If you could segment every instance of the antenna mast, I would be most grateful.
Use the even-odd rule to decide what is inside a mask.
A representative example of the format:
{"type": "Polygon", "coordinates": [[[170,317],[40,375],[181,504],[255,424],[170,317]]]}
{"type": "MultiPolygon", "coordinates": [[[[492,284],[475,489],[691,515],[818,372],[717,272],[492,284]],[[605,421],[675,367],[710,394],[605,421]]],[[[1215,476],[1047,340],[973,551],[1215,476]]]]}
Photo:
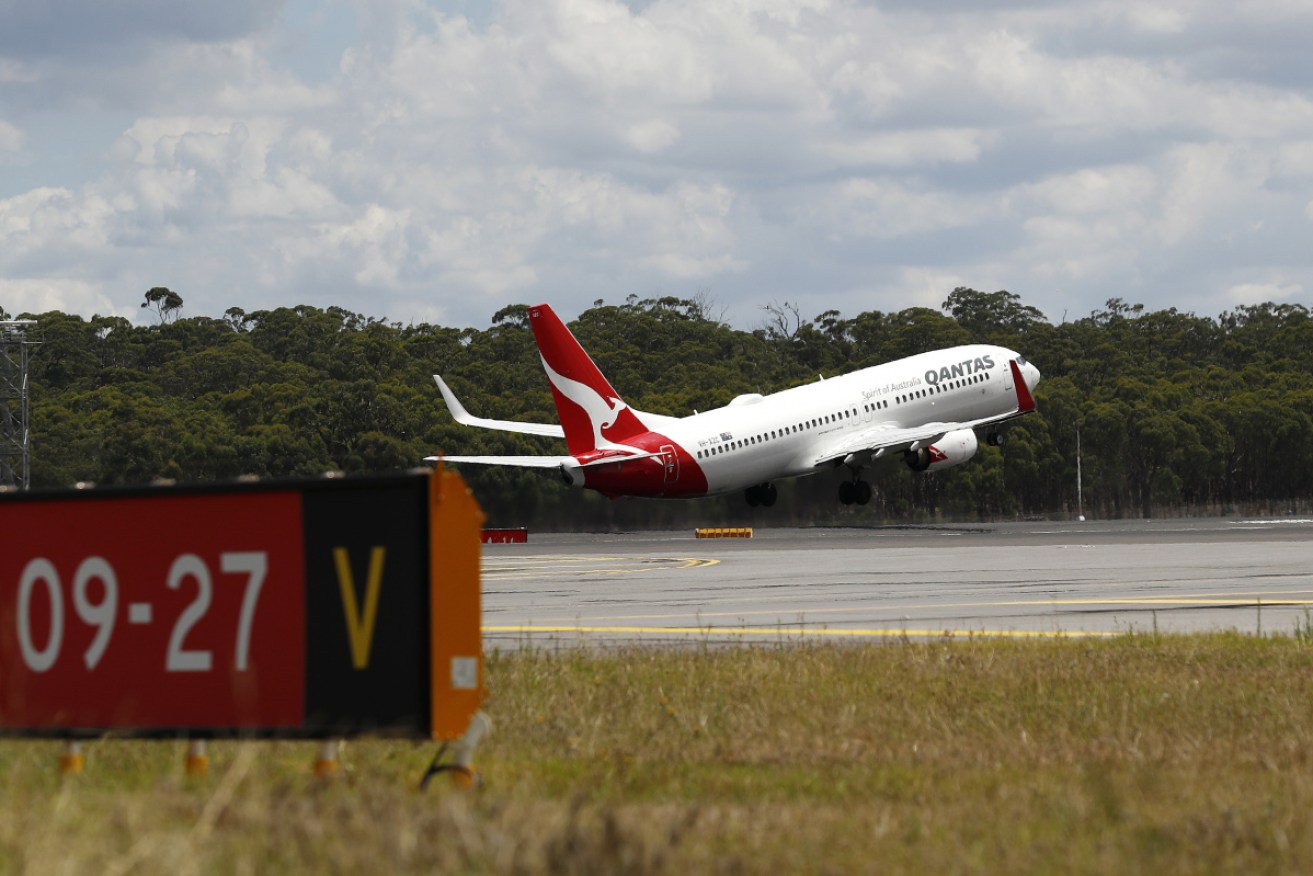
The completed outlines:
{"type": "Polygon", "coordinates": [[[28,340],[26,332],[29,327],[36,325],[36,320],[0,320],[0,490],[6,487],[24,490],[30,489],[30,465],[28,373],[29,351],[37,342],[28,340]]]}

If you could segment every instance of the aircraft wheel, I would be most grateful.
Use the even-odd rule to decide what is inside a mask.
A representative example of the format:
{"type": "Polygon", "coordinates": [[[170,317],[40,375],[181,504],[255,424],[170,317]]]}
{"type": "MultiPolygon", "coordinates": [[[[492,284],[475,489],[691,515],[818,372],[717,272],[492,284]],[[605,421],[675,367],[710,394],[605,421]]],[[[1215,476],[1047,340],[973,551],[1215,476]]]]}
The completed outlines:
{"type": "Polygon", "coordinates": [[[753,486],[746,489],[745,494],[745,498],[749,507],[757,507],[762,501],[761,488],[758,486],[753,486]]]}
{"type": "Polygon", "coordinates": [[[765,483],[759,488],[760,492],[761,504],[765,507],[771,507],[776,503],[777,497],[777,491],[775,486],[771,483],[765,483]]]}
{"type": "Polygon", "coordinates": [[[844,505],[852,505],[856,498],[855,491],[854,482],[848,481],[842,481],[839,486],[839,500],[844,505]]]}
{"type": "Polygon", "coordinates": [[[863,480],[859,480],[854,483],[854,501],[859,505],[867,505],[872,496],[872,489],[869,483],[863,480]]]}
{"type": "Polygon", "coordinates": [[[987,436],[986,441],[987,445],[997,447],[1004,445],[1004,435],[1000,432],[990,432],[987,436]]]}

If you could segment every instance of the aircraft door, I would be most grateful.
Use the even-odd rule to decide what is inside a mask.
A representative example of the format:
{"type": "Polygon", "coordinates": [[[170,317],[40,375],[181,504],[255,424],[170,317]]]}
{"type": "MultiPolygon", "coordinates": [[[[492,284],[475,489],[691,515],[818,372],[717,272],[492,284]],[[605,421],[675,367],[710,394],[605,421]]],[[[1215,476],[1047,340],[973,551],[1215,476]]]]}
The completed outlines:
{"type": "Polygon", "coordinates": [[[676,449],[673,444],[661,445],[660,451],[661,453],[661,459],[664,469],[664,483],[674,483],[678,481],[679,475],[679,461],[676,449]]]}

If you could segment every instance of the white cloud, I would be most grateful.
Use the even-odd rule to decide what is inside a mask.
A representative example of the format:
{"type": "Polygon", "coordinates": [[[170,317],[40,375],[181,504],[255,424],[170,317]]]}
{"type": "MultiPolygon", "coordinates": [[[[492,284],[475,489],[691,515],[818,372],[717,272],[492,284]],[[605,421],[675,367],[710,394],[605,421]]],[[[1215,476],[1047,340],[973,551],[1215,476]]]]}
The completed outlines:
{"type": "MultiPolygon", "coordinates": [[[[971,284],[958,273],[930,267],[919,267],[914,266],[901,269],[895,283],[900,301],[905,302],[900,308],[917,306],[938,310],[950,291],[958,287],[971,284]]],[[[990,289],[989,284],[981,284],[977,279],[975,282],[983,288],[990,289]]]]}
{"type": "Polygon", "coordinates": [[[826,225],[832,238],[844,237],[893,239],[968,226],[996,214],[997,205],[986,198],[964,203],[953,198],[946,192],[908,186],[896,180],[855,178],[815,193],[813,211],[819,215],[808,217],[805,224],[826,225]]]}
{"type": "Polygon", "coordinates": [[[346,257],[347,262],[356,266],[354,278],[358,284],[368,287],[392,287],[397,284],[399,266],[408,256],[408,245],[405,232],[411,218],[405,210],[392,210],[373,203],[352,223],[327,227],[319,238],[324,250],[346,257]]]}
{"type": "Polygon", "coordinates": [[[1087,168],[1071,173],[1048,178],[1022,187],[1021,191],[1041,199],[1053,210],[1061,213],[1090,214],[1103,214],[1124,212],[1128,210],[1141,211],[1154,198],[1156,182],[1153,171],[1141,165],[1114,165],[1087,168]]]}
{"type": "Polygon", "coordinates": [[[1159,2],[1151,4],[1131,4],[1120,7],[1125,13],[1127,20],[1135,30],[1145,33],[1156,34],[1176,34],[1185,31],[1190,15],[1185,7],[1189,4],[1172,4],[1159,2]]]}
{"type": "Polygon", "coordinates": [[[26,65],[14,59],[0,57],[0,84],[30,84],[38,80],[37,73],[26,65]]]}
{"type": "Polygon", "coordinates": [[[5,9],[5,26],[0,32],[0,54],[27,58],[52,57],[64,60],[71,56],[93,55],[99,58],[108,58],[152,41],[184,41],[207,42],[234,39],[266,26],[278,14],[281,3],[261,0],[233,0],[217,6],[204,0],[173,0],[165,4],[152,0],[117,0],[112,4],[89,0],[60,0],[46,3],[8,3],[5,9]]]}
{"type": "Polygon", "coordinates": [[[633,148],[643,153],[655,153],[667,149],[679,139],[679,130],[674,125],[659,119],[655,119],[635,124],[629,127],[624,138],[633,148]]]}
{"type": "Polygon", "coordinates": [[[1182,111],[1181,86],[1170,71],[1136,58],[1108,56],[1082,57],[1061,57],[1050,54],[1027,37],[1004,29],[983,35],[966,49],[970,67],[957,72],[957,77],[976,83],[988,102],[996,102],[1000,111],[1017,114],[1042,130],[1113,128],[1124,131],[1158,127],[1171,122],[1182,111]]]}
{"type": "Polygon", "coordinates": [[[15,126],[0,119],[0,153],[11,152],[18,152],[22,147],[24,140],[23,132],[15,126]]]}
{"type": "Polygon", "coordinates": [[[111,204],[103,198],[92,195],[80,197],[64,188],[42,188],[0,201],[0,250],[4,256],[4,264],[12,266],[19,273],[26,273],[25,269],[46,269],[62,274],[68,267],[60,264],[59,251],[70,255],[104,253],[109,248],[114,210],[111,204]]]}
{"type": "Polygon", "coordinates": [[[965,128],[921,129],[863,136],[859,135],[826,143],[821,150],[837,163],[846,166],[875,166],[895,168],[907,168],[944,163],[953,164],[967,164],[979,159],[983,151],[998,138],[984,130],[965,128]]]}
{"type": "Polygon", "coordinates": [[[1232,144],[1183,145],[1170,150],[1165,157],[1162,210],[1154,229],[1162,242],[1169,245],[1178,244],[1218,222],[1231,229],[1248,224],[1265,212],[1266,204],[1282,195],[1267,191],[1266,184],[1269,177],[1269,160],[1265,154],[1232,144]]]}
{"type": "Polygon", "coordinates": [[[1226,290],[1226,298],[1231,305],[1236,306],[1258,304],[1267,302],[1278,303],[1287,302],[1303,296],[1305,291],[1301,283],[1287,282],[1250,282],[1234,285],[1226,290]]]}
{"type": "Polygon", "coordinates": [[[95,315],[133,317],[132,312],[116,305],[94,284],[84,280],[66,277],[43,277],[39,278],[0,278],[0,304],[12,317],[22,313],[38,314],[54,311],[90,316],[95,315]]]}
{"type": "Polygon", "coordinates": [[[60,36],[46,13],[24,13],[25,50],[0,36],[0,79],[15,110],[0,126],[9,197],[0,201],[0,277],[29,284],[68,280],[131,314],[148,286],[164,284],[183,293],[189,314],[307,302],[401,319],[432,316],[477,325],[510,300],[554,300],[568,313],[600,297],[707,290],[742,314],[771,299],[890,310],[916,302],[937,307],[954,285],[1012,289],[1043,310],[1089,312],[1113,294],[1157,306],[1224,306],[1238,294],[1302,294],[1313,286],[1313,256],[1305,246],[1313,213],[1313,109],[1299,35],[1313,32],[1313,11],[1296,2],[1233,7],[1185,0],[1148,7],[1118,0],[934,5],[842,1],[705,3],[694,0],[501,0],[463,17],[423,0],[363,0],[333,9],[359,12],[341,26],[323,80],[303,76],[296,40],[314,32],[301,7],[183,6],[158,21],[145,19],[146,0],[131,0],[104,53],[71,51],[85,28],[60,36]],[[116,141],[60,140],[86,108],[126,115],[116,141]]]}

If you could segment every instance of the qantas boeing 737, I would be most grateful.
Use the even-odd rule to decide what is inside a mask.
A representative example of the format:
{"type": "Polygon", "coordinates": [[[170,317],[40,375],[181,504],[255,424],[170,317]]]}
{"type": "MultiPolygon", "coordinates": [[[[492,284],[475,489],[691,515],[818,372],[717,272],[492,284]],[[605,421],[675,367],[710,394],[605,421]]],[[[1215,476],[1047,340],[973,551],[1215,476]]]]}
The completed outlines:
{"type": "Polygon", "coordinates": [[[741,394],[725,407],[680,418],[641,412],[628,407],[548,304],[529,308],[530,320],[561,425],[487,419],[470,415],[439,375],[434,379],[455,420],[465,425],[564,438],[568,456],[441,456],[428,460],[557,469],[567,485],[597,490],[605,495],[668,498],[702,497],[744,491],[749,505],[773,506],[777,494],[773,481],[813,474],[826,469],[847,469],[838,492],[843,504],[867,504],[872,487],[860,477],[862,469],[880,459],[900,456],[914,472],[940,470],[968,461],[978,449],[978,430],[990,444],[1001,444],[1000,425],[1037,409],[1032,393],[1041,373],[1020,354],[999,346],[974,344],[928,352],[767,395],[741,394]]]}

